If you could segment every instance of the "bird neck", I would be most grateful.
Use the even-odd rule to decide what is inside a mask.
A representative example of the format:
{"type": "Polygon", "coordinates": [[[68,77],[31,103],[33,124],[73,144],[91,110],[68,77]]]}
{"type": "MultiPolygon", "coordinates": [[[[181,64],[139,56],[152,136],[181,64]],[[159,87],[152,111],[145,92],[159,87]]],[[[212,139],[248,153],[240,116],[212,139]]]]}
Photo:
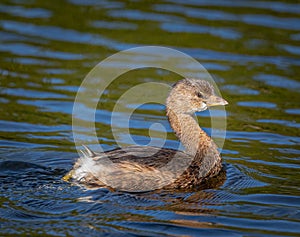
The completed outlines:
{"type": "Polygon", "coordinates": [[[174,111],[167,109],[167,114],[170,124],[176,135],[179,139],[185,148],[185,152],[193,156],[197,155],[202,157],[201,153],[202,154],[207,155],[207,153],[214,153],[214,155],[218,154],[217,148],[215,144],[211,138],[200,128],[196,120],[195,116],[189,114],[175,113],[174,111]]]}

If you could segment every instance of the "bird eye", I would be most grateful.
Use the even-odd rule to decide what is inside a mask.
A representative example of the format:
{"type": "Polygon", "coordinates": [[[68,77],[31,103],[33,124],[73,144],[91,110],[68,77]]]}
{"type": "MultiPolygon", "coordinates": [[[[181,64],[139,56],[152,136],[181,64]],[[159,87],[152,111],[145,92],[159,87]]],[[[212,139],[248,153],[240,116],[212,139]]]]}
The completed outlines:
{"type": "Polygon", "coordinates": [[[197,91],[197,95],[196,93],[197,97],[202,98],[203,98],[203,97],[202,93],[198,92],[197,91]]]}

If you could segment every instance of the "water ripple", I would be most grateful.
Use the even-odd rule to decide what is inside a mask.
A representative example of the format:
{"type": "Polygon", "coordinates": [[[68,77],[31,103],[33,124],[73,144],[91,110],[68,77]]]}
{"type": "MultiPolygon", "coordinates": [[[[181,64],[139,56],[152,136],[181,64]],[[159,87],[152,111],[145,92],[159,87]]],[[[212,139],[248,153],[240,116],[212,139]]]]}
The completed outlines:
{"type": "Polygon", "coordinates": [[[40,8],[27,8],[20,6],[13,6],[0,4],[0,12],[4,13],[5,14],[11,14],[9,15],[15,16],[27,18],[49,18],[52,16],[52,12],[48,10],[40,8]]]}
{"type": "MultiPolygon", "coordinates": [[[[129,48],[135,46],[132,44],[126,44],[109,39],[100,35],[81,32],[71,29],[67,29],[54,26],[44,26],[18,22],[10,21],[0,21],[1,26],[5,29],[16,32],[26,35],[40,37],[47,39],[77,43],[83,43],[88,44],[99,45],[119,50],[129,48]]],[[[15,50],[14,51],[12,47],[13,52],[20,53],[20,50],[15,50]]],[[[59,53],[63,54],[62,52],[59,53]]]]}
{"type": "Polygon", "coordinates": [[[241,37],[241,34],[234,30],[235,29],[226,28],[222,27],[222,28],[203,26],[204,25],[199,25],[184,23],[177,23],[176,25],[172,23],[162,23],[161,28],[166,31],[169,32],[175,32],[196,33],[207,33],[216,36],[226,39],[237,39],[241,37]]]}
{"type": "Polygon", "coordinates": [[[281,76],[269,74],[260,74],[253,77],[255,78],[253,79],[261,81],[271,86],[283,88],[299,91],[300,89],[300,82],[295,81],[281,76]]]}

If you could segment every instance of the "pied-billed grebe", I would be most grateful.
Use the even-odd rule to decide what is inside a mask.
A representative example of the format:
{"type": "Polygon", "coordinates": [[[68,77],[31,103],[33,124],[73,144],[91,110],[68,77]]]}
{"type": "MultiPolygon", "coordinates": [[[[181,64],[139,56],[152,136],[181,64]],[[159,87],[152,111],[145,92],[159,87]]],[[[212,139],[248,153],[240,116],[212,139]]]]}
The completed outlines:
{"type": "Polygon", "coordinates": [[[221,157],[214,142],[199,126],[193,114],[198,111],[203,111],[212,106],[228,104],[227,101],[215,95],[213,86],[208,82],[204,80],[194,79],[184,79],[177,82],[173,87],[166,101],[166,113],[172,128],[179,139],[185,148],[184,152],[172,149],[140,146],[131,146],[102,153],[94,153],[87,146],[83,152],[83,156],[78,159],[73,168],[64,178],[64,180],[72,180],[87,187],[111,187],[115,189],[126,191],[146,191],[161,188],[170,188],[181,189],[194,188],[211,178],[219,174],[222,168],[221,157]]]}

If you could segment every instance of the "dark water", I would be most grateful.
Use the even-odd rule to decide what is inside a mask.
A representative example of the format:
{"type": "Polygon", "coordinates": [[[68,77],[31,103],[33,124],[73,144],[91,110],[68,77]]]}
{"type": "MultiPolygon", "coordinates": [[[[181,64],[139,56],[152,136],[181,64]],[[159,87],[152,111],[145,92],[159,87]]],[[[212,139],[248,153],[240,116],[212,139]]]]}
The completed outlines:
{"type": "MultiPolygon", "coordinates": [[[[3,0],[0,5],[0,48],[1,54],[0,79],[0,232],[0,236],[97,236],[101,235],[176,236],[297,236],[300,232],[299,194],[300,164],[300,93],[300,1],[183,1],[179,0],[161,1],[87,1],[72,0],[66,1],[35,1],[3,0]],[[201,62],[209,71],[217,83],[223,95],[231,104],[227,107],[227,138],[222,152],[227,171],[227,180],[220,188],[192,192],[159,192],[139,194],[129,194],[104,190],[85,190],[61,180],[62,176],[70,169],[77,155],[72,136],[72,106],[78,87],[85,76],[97,63],[120,50],[143,45],[156,45],[170,47],[183,51],[201,62]]],[[[155,69],[142,69],[127,73],[116,80],[108,87],[97,112],[96,123],[99,140],[106,150],[117,147],[116,142],[127,144],[121,135],[116,141],[110,128],[110,115],[116,101],[129,87],[148,81],[173,83],[181,77],[173,73],[155,69]]],[[[131,135],[138,143],[147,143],[150,123],[159,122],[166,125],[163,106],[149,104],[135,112],[130,124],[131,135]]],[[[199,116],[200,124],[209,131],[210,124],[209,113],[199,116]]],[[[167,146],[176,148],[179,144],[169,128],[167,146]]]]}

